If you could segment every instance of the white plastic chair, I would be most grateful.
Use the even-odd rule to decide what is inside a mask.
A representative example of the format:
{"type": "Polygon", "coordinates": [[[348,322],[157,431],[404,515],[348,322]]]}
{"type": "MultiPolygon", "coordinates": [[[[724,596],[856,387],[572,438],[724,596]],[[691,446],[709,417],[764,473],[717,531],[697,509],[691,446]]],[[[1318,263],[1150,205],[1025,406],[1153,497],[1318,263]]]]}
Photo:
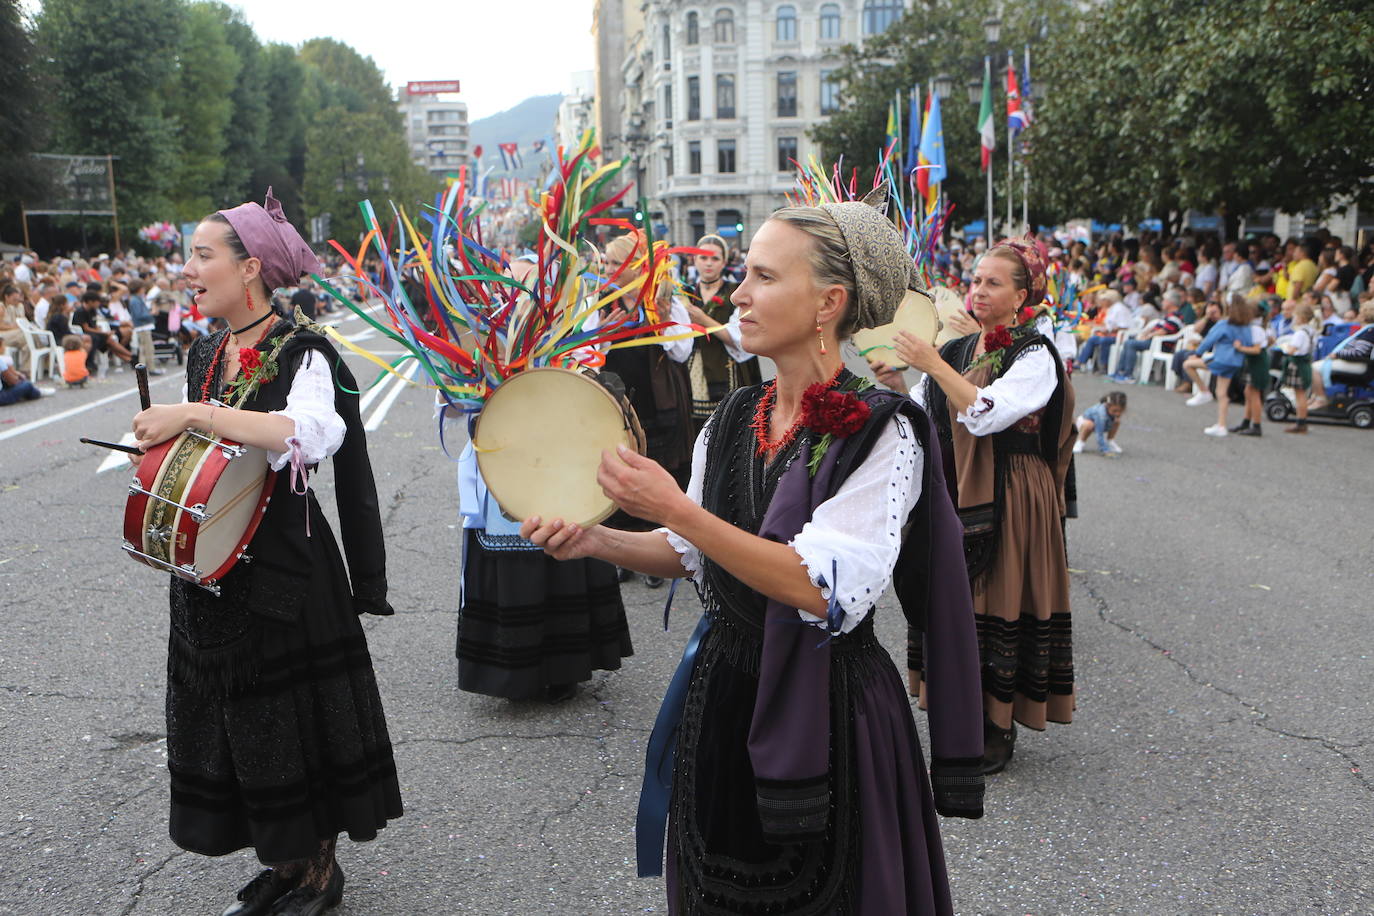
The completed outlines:
{"type": "Polygon", "coordinates": [[[30,379],[36,381],[42,378],[39,370],[40,360],[46,357],[49,378],[61,380],[61,349],[52,333],[45,329],[41,329],[25,318],[19,318],[18,327],[25,338],[29,354],[29,364],[28,375],[30,379]]]}
{"type": "Polygon", "coordinates": [[[1170,389],[1176,386],[1177,378],[1173,368],[1173,352],[1164,350],[1164,343],[1180,340],[1184,333],[1180,331],[1174,334],[1157,336],[1151,339],[1151,347],[1142,355],[1140,360],[1138,382],[1142,384],[1149,384],[1156,363],[1162,362],[1165,367],[1165,387],[1170,389]]]}
{"type": "Polygon", "coordinates": [[[1133,320],[1131,326],[1127,329],[1118,331],[1115,342],[1111,347],[1108,359],[1107,376],[1115,375],[1123,346],[1126,340],[1134,338],[1144,329],[1145,320],[1137,316],[1133,320]]]}

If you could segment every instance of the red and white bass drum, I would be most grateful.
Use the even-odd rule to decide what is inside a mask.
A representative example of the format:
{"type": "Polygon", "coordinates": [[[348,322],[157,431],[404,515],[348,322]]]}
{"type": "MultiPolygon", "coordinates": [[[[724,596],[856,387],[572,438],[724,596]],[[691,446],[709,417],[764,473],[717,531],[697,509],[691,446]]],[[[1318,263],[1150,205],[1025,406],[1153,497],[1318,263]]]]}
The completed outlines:
{"type": "Polygon", "coordinates": [[[246,552],[269,503],[276,474],[270,470],[264,449],[189,430],[148,450],[130,486],[124,517],[124,550],[135,560],[220,594],[218,583],[239,561],[248,559],[246,552]]]}

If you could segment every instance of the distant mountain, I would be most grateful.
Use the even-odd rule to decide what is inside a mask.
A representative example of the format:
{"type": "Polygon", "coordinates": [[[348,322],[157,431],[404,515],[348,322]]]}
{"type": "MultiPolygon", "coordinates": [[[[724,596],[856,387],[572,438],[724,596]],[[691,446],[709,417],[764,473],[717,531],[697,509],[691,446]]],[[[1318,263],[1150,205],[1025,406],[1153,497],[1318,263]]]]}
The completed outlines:
{"type": "Polygon", "coordinates": [[[469,128],[471,145],[483,147],[482,169],[495,166],[490,178],[515,177],[536,180],[544,174],[546,157],[551,156],[556,146],[554,130],[557,111],[564,96],[558,94],[530,97],[512,108],[472,122],[469,128]],[[512,175],[503,170],[498,144],[518,142],[525,167],[512,175]],[[544,153],[535,154],[531,149],[533,142],[541,139],[546,141],[544,153]]]}

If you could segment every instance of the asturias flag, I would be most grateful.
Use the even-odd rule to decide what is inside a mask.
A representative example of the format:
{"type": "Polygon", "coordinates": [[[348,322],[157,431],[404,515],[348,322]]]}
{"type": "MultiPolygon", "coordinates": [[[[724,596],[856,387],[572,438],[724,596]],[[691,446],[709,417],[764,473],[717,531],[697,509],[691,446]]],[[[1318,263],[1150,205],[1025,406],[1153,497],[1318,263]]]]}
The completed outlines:
{"type": "Polygon", "coordinates": [[[995,133],[992,109],[992,90],[990,64],[990,59],[985,57],[985,69],[980,110],[978,118],[978,127],[980,136],[981,152],[981,170],[985,172],[989,169],[993,153],[995,149],[995,133]]]}

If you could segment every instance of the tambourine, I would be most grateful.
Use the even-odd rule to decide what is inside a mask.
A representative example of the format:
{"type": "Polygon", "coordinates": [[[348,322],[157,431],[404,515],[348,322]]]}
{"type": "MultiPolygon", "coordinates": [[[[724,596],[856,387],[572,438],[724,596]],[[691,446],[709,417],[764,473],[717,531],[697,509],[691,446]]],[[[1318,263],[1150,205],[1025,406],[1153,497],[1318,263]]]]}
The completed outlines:
{"type": "Polygon", "coordinates": [[[853,339],[860,352],[870,363],[881,362],[898,371],[908,368],[895,350],[895,339],[903,330],[918,338],[934,344],[943,327],[935,303],[929,294],[908,290],[898,307],[891,323],[873,328],[860,330],[854,333],[853,339]]]}
{"type": "Polygon", "coordinates": [[[472,436],[481,477],[507,517],[522,521],[533,516],[585,526],[596,525],[613,514],[615,507],[596,481],[603,450],[614,451],[620,444],[644,453],[644,436],[628,400],[587,375],[561,368],[526,369],[501,383],[490,396],[477,419],[472,436]]]}

